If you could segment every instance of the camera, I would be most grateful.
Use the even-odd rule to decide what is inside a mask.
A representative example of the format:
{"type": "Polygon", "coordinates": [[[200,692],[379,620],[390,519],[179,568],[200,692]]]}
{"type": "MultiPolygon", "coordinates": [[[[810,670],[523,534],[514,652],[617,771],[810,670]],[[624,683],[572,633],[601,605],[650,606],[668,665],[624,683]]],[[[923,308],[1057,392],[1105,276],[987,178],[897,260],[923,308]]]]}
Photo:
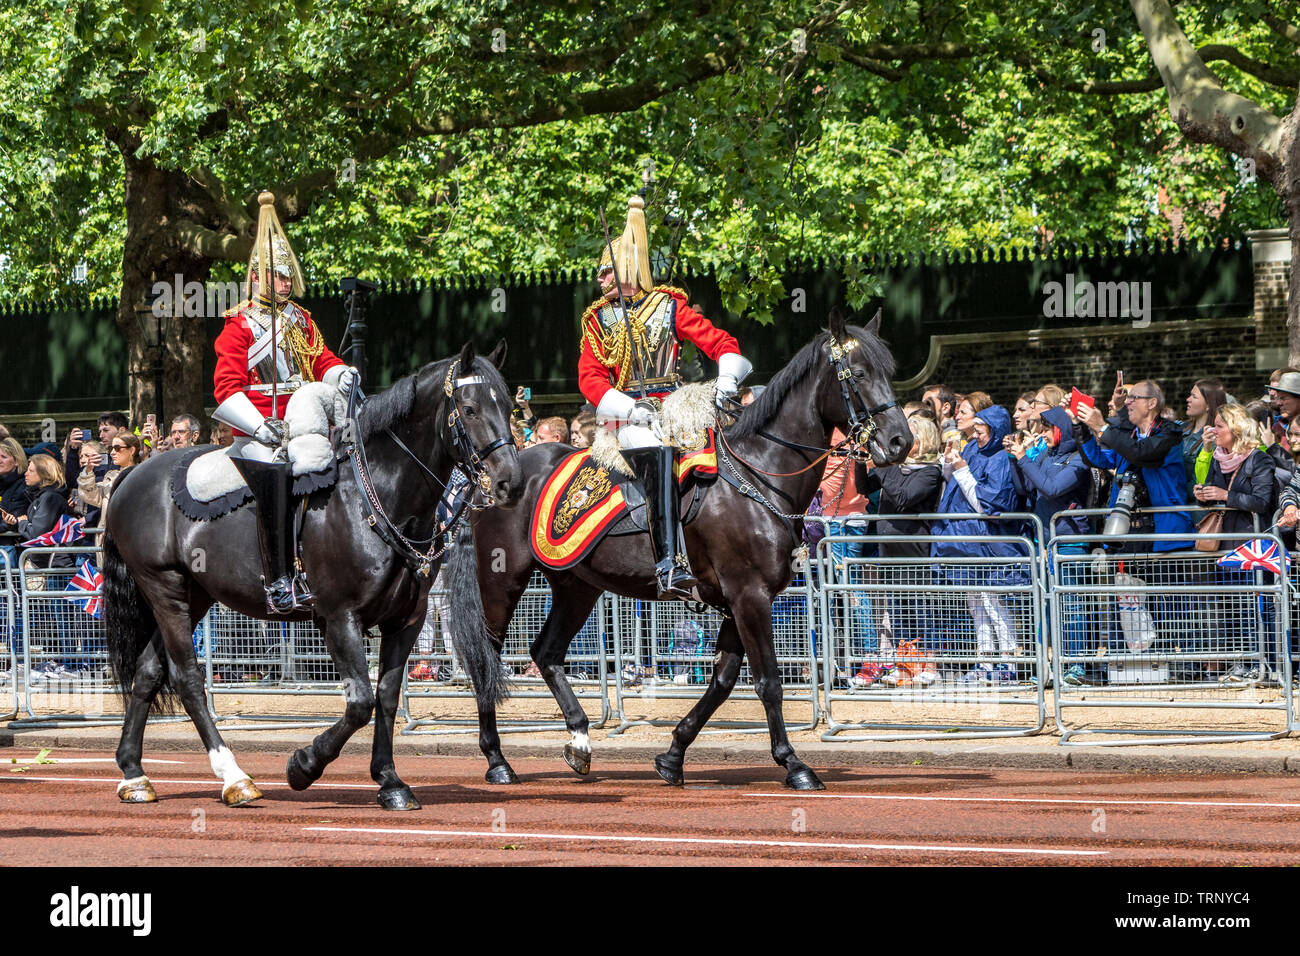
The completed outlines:
{"type": "Polygon", "coordinates": [[[1116,475],[1115,481],[1119,489],[1113,508],[1106,518],[1103,531],[1103,536],[1116,536],[1128,533],[1131,523],[1133,511],[1146,490],[1139,471],[1124,471],[1116,475]]]}

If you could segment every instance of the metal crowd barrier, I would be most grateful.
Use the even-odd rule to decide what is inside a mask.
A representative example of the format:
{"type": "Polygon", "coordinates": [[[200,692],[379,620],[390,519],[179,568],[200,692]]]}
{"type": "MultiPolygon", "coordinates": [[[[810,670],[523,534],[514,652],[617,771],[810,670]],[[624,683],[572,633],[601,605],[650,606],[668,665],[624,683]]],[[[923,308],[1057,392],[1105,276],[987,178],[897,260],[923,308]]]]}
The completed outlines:
{"type": "MultiPolygon", "coordinates": [[[[1046,668],[1041,556],[1035,542],[1042,537],[1041,524],[1033,514],[1007,514],[982,518],[992,527],[986,536],[923,535],[919,536],[827,534],[817,545],[815,565],[820,585],[820,614],[825,642],[824,690],[828,728],[822,740],[970,739],[1032,735],[1041,731],[1047,721],[1043,678],[1046,668]],[[1006,544],[1021,554],[1002,557],[930,557],[932,545],[943,542],[1006,544]],[[926,556],[884,558],[875,553],[879,544],[925,543],[926,556]],[[864,556],[844,553],[853,546],[868,549],[864,556]]],[[[834,519],[863,525],[909,519],[931,522],[955,517],[933,514],[916,516],[860,515],[834,519]]]]}
{"type": "Polygon", "coordinates": [[[16,631],[20,635],[23,682],[22,708],[26,716],[14,721],[12,726],[108,726],[121,723],[122,717],[108,715],[110,700],[114,710],[118,710],[118,689],[111,679],[102,613],[96,617],[94,603],[102,596],[99,589],[68,590],[84,559],[99,569],[100,553],[94,546],[34,547],[19,553],[19,567],[12,572],[19,582],[19,622],[16,631]],[[71,567],[53,567],[65,555],[69,556],[71,567]]]}
{"type": "MultiPolygon", "coordinates": [[[[1264,572],[1220,568],[1218,558],[1251,540],[1274,543],[1282,555],[1287,551],[1275,534],[1257,531],[1237,534],[1192,534],[1057,535],[1049,549],[1049,597],[1052,621],[1055,716],[1063,745],[1121,745],[1249,741],[1282,737],[1295,727],[1295,707],[1291,691],[1291,660],[1287,645],[1291,616],[1287,579],[1264,572]],[[1101,724],[1086,727],[1066,714],[1105,711],[1101,724]],[[1195,551],[1195,541],[1216,539],[1224,546],[1215,552],[1195,551]],[[1178,711],[1194,713],[1166,727],[1153,726],[1178,711]],[[1231,713],[1232,719],[1212,725],[1208,718],[1213,711],[1231,713]],[[1270,727],[1265,719],[1272,711],[1281,714],[1281,726],[1270,727]],[[1256,715],[1254,729],[1240,726],[1246,715],[1256,715]],[[1155,550],[1161,541],[1178,544],[1177,550],[1155,550]]],[[[1070,512],[1092,518],[1106,511],[1070,512]]],[[[1150,510],[1193,511],[1190,507],[1150,510]]]]}
{"type": "MultiPolygon", "coordinates": [[[[651,713],[657,700],[698,700],[712,678],[717,635],[723,618],[712,609],[696,609],[680,602],[650,602],[620,597],[613,598],[617,677],[615,710],[620,722],[609,734],[619,734],[634,726],[673,727],[684,714],[662,715],[651,713]]],[[[812,592],[803,575],[797,575],[789,588],[776,597],[772,609],[773,638],[784,691],[785,712],[789,731],[813,729],[821,719],[814,646],[815,616],[812,592]],[[804,720],[798,716],[806,707],[808,716],[804,720]]],[[[702,733],[767,733],[766,720],[713,719],[702,733]]],[[[749,660],[742,664],[730,701],[755,688],[749,660]]]]}
{"type": "Polygon", "coordinates": [[[18,623],[14,593],[15,589],[15,579],[11,573],[10,560],[7,552],[0,550],[0,701],[8,701],[0,715],[0,720],[7,720],[17,717],[19,710],[19,688],[20,676],[17,655],[18,623]]]}
{"type": "MultiPolygon", "coordinates": [[[[404,720],[401,735],[439,735],[479,733],[473,687],[455,659],[449,635],[447,592],[440,575],[431,591],[425,628],[407,665],[398,713],[404,720]],[[412,702],[443,701],[442,713],[416,717],[412,702]]],[[[565,729],[565,725],[547,685],[540,675],[531,674],[529,647],[541,630],[551,607],[551,595],[544,575],[535,572],[517,606],[502,649],[502,664],[511,671],[511,701],[550,701],[523,717],[511,714],[516,708],[508,703],[498,710],[498,729],[501,734],[565,729]]],[[[571,641],[565,663],[565,673],[579,702],[598,702],[599,715],[588,714],[593,728],[603,728],[609,719],[607,637],[611,632],[613,596],[606,594],[601,596],[586,624],[571,641]]]]}

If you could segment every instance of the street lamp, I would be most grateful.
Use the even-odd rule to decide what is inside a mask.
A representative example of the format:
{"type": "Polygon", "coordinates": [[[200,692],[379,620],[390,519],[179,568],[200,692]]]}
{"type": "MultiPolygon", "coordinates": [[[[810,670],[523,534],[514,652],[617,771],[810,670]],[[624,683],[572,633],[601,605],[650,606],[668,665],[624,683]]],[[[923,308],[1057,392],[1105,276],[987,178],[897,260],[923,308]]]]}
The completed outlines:
{"type": "Polygon", "coordinates": [[[166,347],[168,327],[171,316],[169,311],[161,301],[158,292],[146,291],[141,302],[134,307],[136,317],[141,329],[143,343],[150,359],[150,367],[153,377],[156,418],[160,428],[164,419],[163,398],[164,368],[163,358],[166,347]]]}
{"type": "Polygon", "coordinates": [[[366,356],[365,347],[367,327],[365,317],[369,294],[378,288],[375,283],[356,277],[345,277],[340,282],[340,287],[344,294],[344,303],[348,313],[348,324],[343,338],[349,342],[348,362],[357,369],[362,381],[366,381],[366,356]]]}

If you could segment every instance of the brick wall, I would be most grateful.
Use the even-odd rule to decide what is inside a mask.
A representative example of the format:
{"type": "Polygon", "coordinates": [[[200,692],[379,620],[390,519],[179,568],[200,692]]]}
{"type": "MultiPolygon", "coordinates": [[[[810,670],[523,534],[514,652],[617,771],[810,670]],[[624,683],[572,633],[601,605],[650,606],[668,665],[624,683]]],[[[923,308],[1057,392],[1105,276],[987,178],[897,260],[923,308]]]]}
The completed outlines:
{"type": "Polygon", "coordinates": [[[1251,247],[1253,270],[1254,304],[1253,309],[1256,327],[1257,368],[1279,368],[1287,363],[1288,341],[1287,318],[1287,296],[1290,273],[1291,245],[1287,229],[1271,229],[1248,233],[1251,247]]]}
{"type": "Polygon", "coordinates": [[[1262,395],[1268,376],[1255,370],[1256,328],[1253,317],[1234,319],[1207,319],[1154,323],[1140,330],[1130,326],[1078,327],[932,337],[927,369],[909,381],[895,383],[899,396],[908,400],[916,397],[919,387],[926,382],[944,382],[959,393],[980,389],[1011,409],[1018,395],[1052,381],[1068,390],[1072,385],[1097,396],[1110,397],[1116,369],[1123,369],[1128,384],[1151,377],[1161,385],[1171,406],[1181,415],[1186,395],[1197,378],[1219,377],[1237,399],[1247,401],[1262,395]]]}

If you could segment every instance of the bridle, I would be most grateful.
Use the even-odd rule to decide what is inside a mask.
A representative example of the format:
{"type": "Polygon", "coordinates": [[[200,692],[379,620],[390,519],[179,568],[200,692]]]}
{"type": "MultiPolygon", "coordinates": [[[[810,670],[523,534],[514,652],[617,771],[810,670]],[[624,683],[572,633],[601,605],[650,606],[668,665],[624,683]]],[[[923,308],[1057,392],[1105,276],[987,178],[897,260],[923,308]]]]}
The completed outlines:
{"type": "Polygon", "coordinates": [[[853,340],[840,344],[832,334],[828,344],[830,363],[835,370],[842,398],[845,404],[848,416],[848,422],[845,433],[854,451],[866,448],[877,427],[873,416],[899,405],[896,399],[871,408],[858,387],[857,379],[864,374],[856,372],[845,359],[857,346],[857,342],[853,340]]]}
{"type": "Polygon", "coordinates": [[[444,393],[451,401],[452,408],[447,417],[447,423],[452,432],[452,444],[461,453],[461,460],[457,465],[483,495],[483,503],[475,506],[475,510],[493,506],[496,502],[491,495],[491,478],[486,469],[485,461],[500,447],[513,444],[513,437],[508,434],[480,448],[475,446],[464,424],[460,411],[455,402],[455,393],[457,389],[470,385],[489,385],[482,375],[474,374],[459,378],[454,377],[460,363],[458,357],[449,368],[443,384],[444,393]]]}
{"type": "Polygon", "coordinates": [[[801,469],[787,473],[775,473],[762,470],[741,458],[730,446],[720,422],[717,430],[729,455],[754,472],[770,477],[793,477],[807,472],[832,455],[840,455],[860,459],[868,453],[867,447],[877,427],[874,416],[899,405],[896,399],[871,408],[859,388],[856,380],[866,373],[854,371],[846,358],[858,346],[855,340],[840,344],[832,335],[828,342],[829,364],[833,367],[849,421],[844,430],[846,438],[828,449],[793,442],[759,429],[757,435],[796,450],[818,453],[818,457],[801,469]]]}
{"type": "MultiPolygon", "coordinates": [[[[755,501],[779,518],[798,543],[800,535],[792,522],[803,519],[804,514],[786,514],[736,468],[737,462],[755,474],[770,477],[793,477],[809,471],[831,456],[838,454],[848,458],[859,458],[866,451],[866,447],[877,427],[874,416],[898,405],[896,399],[871,408],[854,380],[859,377],[846,358],[857,346],[855,340],[840,344],[832,334],[829,340],[829,364],[833,367],[848,417],[845,439],[828,449],[793,442],[759,429],[757,435],[792,449],[817,453],[817,457],[801,469],[788,473],[771,473],[758,468],[738,455],[727,440],[725,430],[719,421],[716,433],[721,437],[720,456],[727,470],[719,470],[719,475],[743,495],[755,501]]],[[[778,494],[790,497],[770,483],[757,479],[778,494]]]]}
{"type": "MultiPolygon", "coordinates": [[[[367,524],[394,550],[398,552],[419,577],[427,578],[432,575],[434,562],[440,559],[451,542],[451,533],[468,508],[478,510],[495,505],[495,500],[490,493],[491,481],[485,462],[498,448],[514,442],[508,435],[481,447],[475,446],[465,426],[455,399],[456,390],[466,386],[490,384],[479,374],[456,378],[460,358],[452,362],[443,383],[444,393],[450,401],[451,409],[447,416],[447,425],[451,432],[451,444],[461,455],[455,466],[464,474],[469,485],[477,488],[482,496],[481,503],[471,504],[472,493],[462,494],[451,517],[437,526],[429,538],[415,540],[405,536],[385,511],[373,486],[365,448],[359,432],[354,430],[355,439],[347,444],[346,453],[351,456],[354,478],[362,494],[363,513],[367,524]],[[442,546],[438,548],[439,540],[445,536],[442,546]]],[[[451,485],[442,482],[389,427],[384,432],[419,468],[441,488],[444,496],[451,485]]],[[[356,423],[361,390],[355,387],[349,395],[347,420],[356,423]]]]}

